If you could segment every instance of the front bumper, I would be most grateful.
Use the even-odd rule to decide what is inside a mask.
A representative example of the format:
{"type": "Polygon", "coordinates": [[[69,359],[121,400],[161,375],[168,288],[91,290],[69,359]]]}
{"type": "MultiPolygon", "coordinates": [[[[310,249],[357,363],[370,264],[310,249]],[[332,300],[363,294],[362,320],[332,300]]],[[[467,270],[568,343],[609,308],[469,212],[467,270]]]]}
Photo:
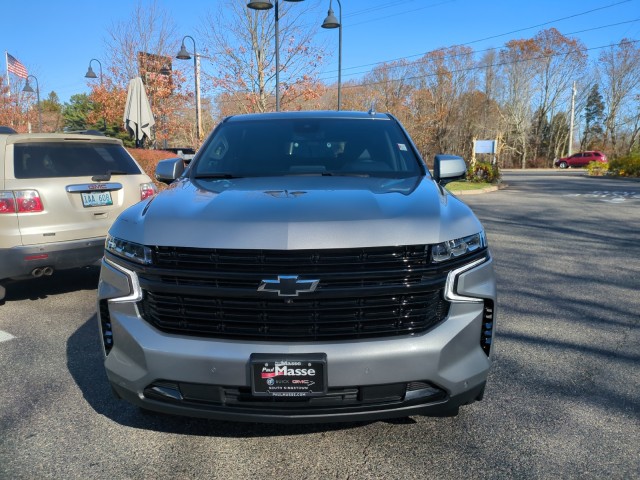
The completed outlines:
{"type": "Polygon", "coordinates": [[[491,361],[481,346],[488,303],[494,316],[495,290],[492,261],[488,260],[456,278],[457,294],[483,298],[476,302],[452,302],[448,318],[429,331],[421,335],[347,341],[282,343],[204,338],[169,334],[158,331],[140,317],[135,298],[130,295],[132,278],[103,260],[99,290],[99,320],[102,337],[108,345],[105,366],[110,383],[118,396],[144,408],[165,413],[234,421],[289,423],[304,423],[342,421],[365,421],[421,414],[439,416],[456,413],[459,406],[470,403],[482,397],[491,361]],[[269,398],[259,399],[251,395],[250,356],[255,353],[301,355],[318,352],[326,353],[328,396],[292,401],[269,398]]]}

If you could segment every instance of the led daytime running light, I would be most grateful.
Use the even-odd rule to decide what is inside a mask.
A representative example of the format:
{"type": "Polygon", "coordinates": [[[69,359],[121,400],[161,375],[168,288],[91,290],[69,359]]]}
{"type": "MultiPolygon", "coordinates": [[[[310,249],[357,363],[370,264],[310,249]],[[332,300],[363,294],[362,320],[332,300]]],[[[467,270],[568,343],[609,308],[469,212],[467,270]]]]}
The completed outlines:
{"type": "Polygon", "coordinates": [[[145,265],[149,265],[152,264],[152,252],[150,248],[133,242],[131,242],[109,235],[106,240],[105,247],[106,251],[123,258],[132,261],[145,265]]]}
{"type": "Polygon", "coordinates": [[[487,246],[486,238],[483,230],[476,234],[452,240],[447,241],[437,244],[432,247],[432,261],[435,263],[443,262],[455,258],[471,253],[487,246]]]}

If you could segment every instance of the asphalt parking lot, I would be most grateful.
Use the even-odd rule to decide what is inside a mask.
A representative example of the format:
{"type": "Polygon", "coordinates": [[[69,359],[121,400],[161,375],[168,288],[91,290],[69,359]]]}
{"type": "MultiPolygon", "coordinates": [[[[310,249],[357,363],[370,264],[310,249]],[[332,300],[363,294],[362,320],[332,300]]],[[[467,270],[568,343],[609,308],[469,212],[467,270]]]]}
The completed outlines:
{"type": "Polygon", "coordinates": [[[101,363],[95,315],[95,299],[98,271],[94,268],[70,271],[9,286],[5,304],[0,306],[0,479],[54,478],[225,478],[451,479],[468,478],[640,478],[640,241],[640,182],[586,177],[581,170],[504,173],[507,188],[487,194],[462,196],[483,222],[496,263],[499,286],[498,329],[494,362],[484,401],[462,408],[458,418],[413,417],[394,421],[304,426],[237,424],[150,414],[112,398],[101,363]]]}

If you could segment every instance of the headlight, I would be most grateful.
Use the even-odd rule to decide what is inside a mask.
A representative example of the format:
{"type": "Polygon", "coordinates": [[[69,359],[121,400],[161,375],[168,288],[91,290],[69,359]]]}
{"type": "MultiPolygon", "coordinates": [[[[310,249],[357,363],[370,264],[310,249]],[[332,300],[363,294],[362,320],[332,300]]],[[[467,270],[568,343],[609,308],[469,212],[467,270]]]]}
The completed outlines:
{"type": "Polygon", "coordinates": [[[432,247],[432,261],[436,263],[446,261],[450,259],[462,256],[486,247],[487,245],[486,239],[484,231],[479,232],[479,233],[465,237],[447,241],[437,244],[432,247]]]}
{"type": "Polygon", "coordinates": [[[115,255],[141,264],[148,265],[152,264],[152,252],[150,248],[145,246],[108,235],[105,244],[105,250],[115,255]]]}

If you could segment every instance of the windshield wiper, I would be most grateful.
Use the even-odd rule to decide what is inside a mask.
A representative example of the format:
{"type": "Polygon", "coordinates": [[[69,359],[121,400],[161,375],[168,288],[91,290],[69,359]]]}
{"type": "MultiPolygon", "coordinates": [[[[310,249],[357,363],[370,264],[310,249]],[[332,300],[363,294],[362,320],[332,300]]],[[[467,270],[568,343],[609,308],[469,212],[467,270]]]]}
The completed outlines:
{"type": "Polygon", "coordinates": [[[328,171],[320,172],[314,172],[310,171],[308,172],[303,171],[299,172],[291,172],[283,174],[286,176],[337,176],[360,177],[369,177],[370,175],[369,173],[361,172],[326,172],[328,171]]]}
{"type": "Polygon", "coordinates": [[[228,179],[243,178],[240,176],[229,173],[202,173],[200,174],[196,174],[193,178],[200,179],[228,179]]]}
{"type": "Polygon", "coordinates": [[[327,172],[323,173],[323,176],[337,176],[356,177],[370,177],[371,175],[370,173],[362,172],[341,172],[337,171],[339,172],[327,172]]]}
{"type": "Polygon", "coordinates": [[[114,170],[109,170],[104,174],[99,174],[95,175],[92,177],[92,181],[98,182],[103,181],[108,181],[110,180],[112,175],[127,175],[128,173],[124,171],[114,170]]]}

